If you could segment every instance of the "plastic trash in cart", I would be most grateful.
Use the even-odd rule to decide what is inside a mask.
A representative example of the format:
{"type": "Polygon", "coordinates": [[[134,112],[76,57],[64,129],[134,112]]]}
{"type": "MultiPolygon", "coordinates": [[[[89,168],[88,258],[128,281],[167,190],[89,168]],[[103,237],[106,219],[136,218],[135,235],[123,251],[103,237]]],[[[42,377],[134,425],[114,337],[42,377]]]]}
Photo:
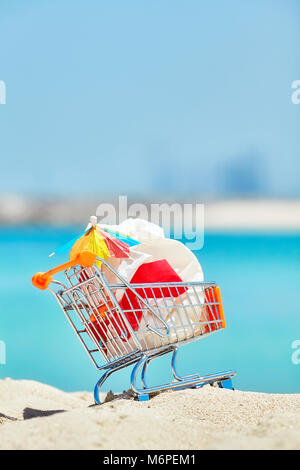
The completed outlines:
{"type": "MultiPolygon", "coordinates": [[[[129,283],[107,260],[108,256],[105,246],[101,244],[105,258],[98,255],[98,250],[85,239],[81,249],[73,252],[70,261],[47,272],[34,275],[32,281],[34,286],[43,290],[48,289],[55,297],[82,345],[96,368],[104,372],[94,389],[95,402],[100,404],[99,393],[100,388],[111,374],[128,366],[133,365],[130,381],[133,391],[140,400],[146,400],[152,392],[170,389],[199,388],[206,384],[217,384],[222,388],[232,388],[231,378],[237,373],[232,369],[208,375],[195,374],[182,376],[178,373],[176,361],[179,347],[209,335],[225,328],[225,320],[219,287],[214,282],[182,281],[165,261],[160,265],[155,262],[141,265],[129,283]],[[149,385],[146,378],[148,365],[151,361],[168,353],[172,353],[171,364],[173,381],[154,386],[149,385]],[[165,276],[161,282],[152,282],[154,274],[159,266],[165,276]],[[60,272],[64,273],[64,281],[52,278],[60,272]],[[115,280],[108,283],[108,278],[115,280]]],[[[122,239],[113,243],[109,237],[108,250],[110,246],[117,247],[118,257],[120,244],[123,255],[127,257],[126,236],[122,235],[122,239]]],[[[96,226],[96,218],[92,218],[91,234],[96,226]]],[[[79,238],[75,243],[80,244],[79,238]]]]}

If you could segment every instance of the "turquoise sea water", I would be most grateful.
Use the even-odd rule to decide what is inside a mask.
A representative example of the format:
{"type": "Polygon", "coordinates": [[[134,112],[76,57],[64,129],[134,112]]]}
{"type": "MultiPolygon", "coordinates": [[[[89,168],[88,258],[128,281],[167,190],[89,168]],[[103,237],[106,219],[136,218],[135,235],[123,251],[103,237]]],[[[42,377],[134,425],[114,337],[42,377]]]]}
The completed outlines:
{"type": "MultiPolygon", "coordinates": [[[[186,346],[182,350],[179,360],[180,373],[191,373],[197,370],[206,373],[234,367],[238,373],[234,383],[236,388],[255,391],[293,393],[300,393],[300,366],[292,363],[292,342],[300,338],[300,234],[282,235],[218,234],[206,233],[204,249],[196,253],[202,265],[206,280],[213,280],[220,284],[227,323],[226,330],[186,346]]],[[[48,254],[80,232],[82,228],[74,227],[64,229],[44,227],[0,228],[1,271],[0,276],[0,340],[6,343],[6,365],[0,365],[0,379],[7,376],[17,379],[33,379],[70,391],[92,389],[99,375],[77,339],[55,300],[49,293],[36,290],[31,284],[31,277],[37,271],[44,271],[63,261],[64,258],[48,259],[48,254]]],[[[156,382],[166,379],[168,357],[164,357],[151,365],[151,378],[156,382]]],[[[110,379],[106,387],[117,391],[128,387],[129,370],[123,370],[110,379]]]]}

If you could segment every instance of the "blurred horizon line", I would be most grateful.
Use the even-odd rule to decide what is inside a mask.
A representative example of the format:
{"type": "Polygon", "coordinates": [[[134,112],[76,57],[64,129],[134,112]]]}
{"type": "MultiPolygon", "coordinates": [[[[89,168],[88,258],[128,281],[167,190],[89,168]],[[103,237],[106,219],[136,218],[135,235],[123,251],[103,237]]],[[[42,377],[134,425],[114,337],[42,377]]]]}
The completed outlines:
{"type": "Polygon", "coordinates": [[[95,215],[99,204],[111,204],[116,210],[119,221],[128,218],[127,210],[133,204],[140,204],[145,207],[146,213],[150,214],[151,204],[167,204],[174,214],[174,222],[182,220],[176,214],[184,204],[188,207],[190,220],[196,220],[194,216],[196,204],[203,204],[205,229],[212,230],[239,230],[296,231],[300,231],[300,198],[231,198],[227,197],[221,198],[204,197],[176,199],[170,195],[164,197],[160,196],[156,198],[137,197],[127,196],[127,206],[117,212],[119,201],[118,196],[110,197],[106,195],[90,197],[28,197],[15,194],[0,195],[0,226],[11,225],[42,224],[53,226],[87,225],[91,215],[95,215]]]}

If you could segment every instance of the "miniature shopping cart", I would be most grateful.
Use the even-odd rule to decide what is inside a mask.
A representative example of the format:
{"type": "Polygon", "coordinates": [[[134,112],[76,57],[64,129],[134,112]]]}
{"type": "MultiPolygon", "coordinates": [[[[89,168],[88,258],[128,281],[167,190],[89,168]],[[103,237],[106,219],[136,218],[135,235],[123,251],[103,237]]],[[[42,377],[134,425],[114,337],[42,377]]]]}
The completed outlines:
{"type": "Polygon", "coordinates": [[[33,278],[33,284],[37,287],[50,290],[57,300],[80,341],[96,368],[104,371],[94,390],[95,403],[100,404],[99,389],[111,374],[130,365],[134,366],[131,375],[131,387],[138,400],[147,400],[153,392],[171,389],[199,388],[206,384],[215,384],[225,388],[232,388],[231,378],[237,373],[233,370],[228,370],[218,373],[202,376],[198,374],[182,376],[177,371],[176,360],[179,347],[225,328],[225,321],[219,287],[215,283],[201,282],[179,282],[136,284],[129,283],[106,261],[89,253],[81,253],[75,261],[67,263],[46,273],[37,273],[33,278]],[[168,353],[172,353],[171,366],[174,381],[161,385],[149,386],[146,377],[147,367],[151,361],[168,353]],[[54,280],[52,276],[60,270],[64,275],[63,281],[54,280]],[[95,265],[101,261],[101,269],[95,265]],[[108,282],[108,277],[114,281],[108,282]]]}

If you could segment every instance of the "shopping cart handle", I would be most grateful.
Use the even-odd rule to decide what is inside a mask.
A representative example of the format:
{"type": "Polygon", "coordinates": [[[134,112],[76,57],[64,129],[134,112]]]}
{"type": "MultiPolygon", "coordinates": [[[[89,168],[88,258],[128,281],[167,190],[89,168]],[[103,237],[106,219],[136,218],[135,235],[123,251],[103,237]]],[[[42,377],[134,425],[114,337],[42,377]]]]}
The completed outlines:
{"type": "Polygon", "coordinates": [[[96,259],[96,255],[91,252],[87,251],[83,251],[77,255],[74,259],[68,262],[58,266],[46,272],[39,272],[34,275],[32,279],[32,284],[39,289],[44,290],[48,288],[53,279],[53,275],[65,270],[74,266],[79,265],[86,267],[92,267],[96,259]]]}

